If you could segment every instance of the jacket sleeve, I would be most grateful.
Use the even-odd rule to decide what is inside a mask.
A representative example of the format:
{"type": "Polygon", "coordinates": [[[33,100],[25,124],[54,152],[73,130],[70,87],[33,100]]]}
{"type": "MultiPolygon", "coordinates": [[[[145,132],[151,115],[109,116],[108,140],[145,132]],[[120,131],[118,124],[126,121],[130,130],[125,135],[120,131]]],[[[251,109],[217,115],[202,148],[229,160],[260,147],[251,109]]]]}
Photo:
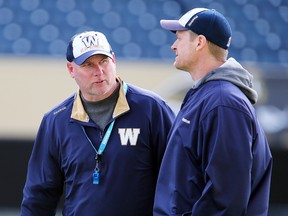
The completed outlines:
{"type": "Polygon", "coordinates": [[[53,135],[53,130],[46,121],[46,117],[44,117],[39,128],[38,132],[33,148],[28,165],[28,170],[27,174],[26,181],[23,192],[23,198],[21,206],[21,216],[36,215],[55,215],[57,205],[63,191],[63,178],[60,170],[58,160],[57,162],[58,153],[56,149],[56,144],[53,135]]]}
{"type": "Polygon", "coordinates": [[[201,140],[198,149],[200,149],[205,186],[201,196],[194,205],[192,211],[192,215],[244,215],[248,205],[251,189],[252,150],[253,136],[253,120],[248,114],[236,109],[225,107],[218,107],[212,111],[201,121],[200,138],[201,140]]]}
{"type": "Polygon", "coordinates": [[[158,103],[158,105],[154,107],[154,109],[152,113],[152,130],[151,128],[152,133],[153,141],[154,157],[156,159],[157,163],[157,169],[156,171],[157,175],[158,175],[163,156],[167,145],[167,138],[172,124],[175,118],[175,114],[167,104],[163,101],[161,102],[163,103],[158,103]]]}

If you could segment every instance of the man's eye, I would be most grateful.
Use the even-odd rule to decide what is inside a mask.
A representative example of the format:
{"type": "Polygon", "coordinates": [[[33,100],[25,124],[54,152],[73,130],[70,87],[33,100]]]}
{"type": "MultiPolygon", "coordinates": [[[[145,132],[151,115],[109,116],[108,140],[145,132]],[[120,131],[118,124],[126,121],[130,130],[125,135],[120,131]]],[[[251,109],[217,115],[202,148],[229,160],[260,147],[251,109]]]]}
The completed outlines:
{"type": "Polygon", "coordinates": [[[92,63],[86,62],[81,65],[84,67],[88,67],[92,65],[92,63]]]}
{"type": "Polygon", "coordinates": [[[100,63],[104,63],[108,62],[108,58],[103,58],[105,59],[102,59],[100,63]]]}

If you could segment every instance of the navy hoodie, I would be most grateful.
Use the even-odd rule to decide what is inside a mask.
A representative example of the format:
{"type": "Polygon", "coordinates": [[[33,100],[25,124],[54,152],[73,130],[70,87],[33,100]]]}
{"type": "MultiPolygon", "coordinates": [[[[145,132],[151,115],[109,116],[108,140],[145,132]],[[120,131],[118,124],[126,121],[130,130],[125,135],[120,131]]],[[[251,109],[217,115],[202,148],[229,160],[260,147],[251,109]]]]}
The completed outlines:
{"type": "Polygon", "coordinates": [[[252,76],[234,59],[230,58],[220,67],[208,73],[191,88],[184,99],[182,106],[171,129],[168,139],[168,144],[160,170],[156,191],[154,210],[154,216],[167,215],[182,215],[205,216],[228,215],[235,216],[239,215],[260,216],[268,215],[268,210],[272,164],[272,159],[269,147],[264,132],[257,119],[253,105],[257,100],[257,93],[252,88],[252,76]]]}

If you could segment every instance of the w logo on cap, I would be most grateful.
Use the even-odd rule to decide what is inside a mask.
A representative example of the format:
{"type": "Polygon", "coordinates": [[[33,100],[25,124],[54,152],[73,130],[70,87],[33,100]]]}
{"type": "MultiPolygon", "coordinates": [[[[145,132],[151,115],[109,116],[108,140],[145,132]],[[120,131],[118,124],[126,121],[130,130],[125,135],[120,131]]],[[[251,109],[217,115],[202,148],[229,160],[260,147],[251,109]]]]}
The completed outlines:
{"type": "Polygon", "coordinates": [[[72,38],[67,49],[66,57],[69,62],[75,61],[74,62],[79,65],[83,63],[86,59],[93,55],[97,54],[101,54],[111,57],[109,58],[114,58],[112,49],[106,38],[104,34],[100,32],[91,31],[87,31],[76,35],[72,37],[72,38]]]}
{"type": "Polygon", "coordinates": [[[93,35],[89,35],[87,36],[82,38],[82,41],[87,48],[92,47],[99,46],[99,41],[97,35],[97,34],[93,35]]]}

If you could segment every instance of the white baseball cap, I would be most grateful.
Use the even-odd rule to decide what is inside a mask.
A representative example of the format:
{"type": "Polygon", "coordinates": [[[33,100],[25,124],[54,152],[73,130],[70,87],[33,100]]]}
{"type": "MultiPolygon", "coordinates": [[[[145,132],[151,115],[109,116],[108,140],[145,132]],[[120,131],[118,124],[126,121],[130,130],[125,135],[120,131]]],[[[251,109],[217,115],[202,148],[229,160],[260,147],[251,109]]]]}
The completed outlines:
{"type": "Polygon", "coordinates": [[[66,59],[70,62],[74,61],[77,65],[81,65],[86,59],[93,55],[99,54],[103,54],[110,57],[111,58],[113,58],[113,52],[109,43],[107,39],[103,33],[94,31],[88,31],[78,34],[74,35],[71,39],[67,48],[66,57],[66,59]]]}

